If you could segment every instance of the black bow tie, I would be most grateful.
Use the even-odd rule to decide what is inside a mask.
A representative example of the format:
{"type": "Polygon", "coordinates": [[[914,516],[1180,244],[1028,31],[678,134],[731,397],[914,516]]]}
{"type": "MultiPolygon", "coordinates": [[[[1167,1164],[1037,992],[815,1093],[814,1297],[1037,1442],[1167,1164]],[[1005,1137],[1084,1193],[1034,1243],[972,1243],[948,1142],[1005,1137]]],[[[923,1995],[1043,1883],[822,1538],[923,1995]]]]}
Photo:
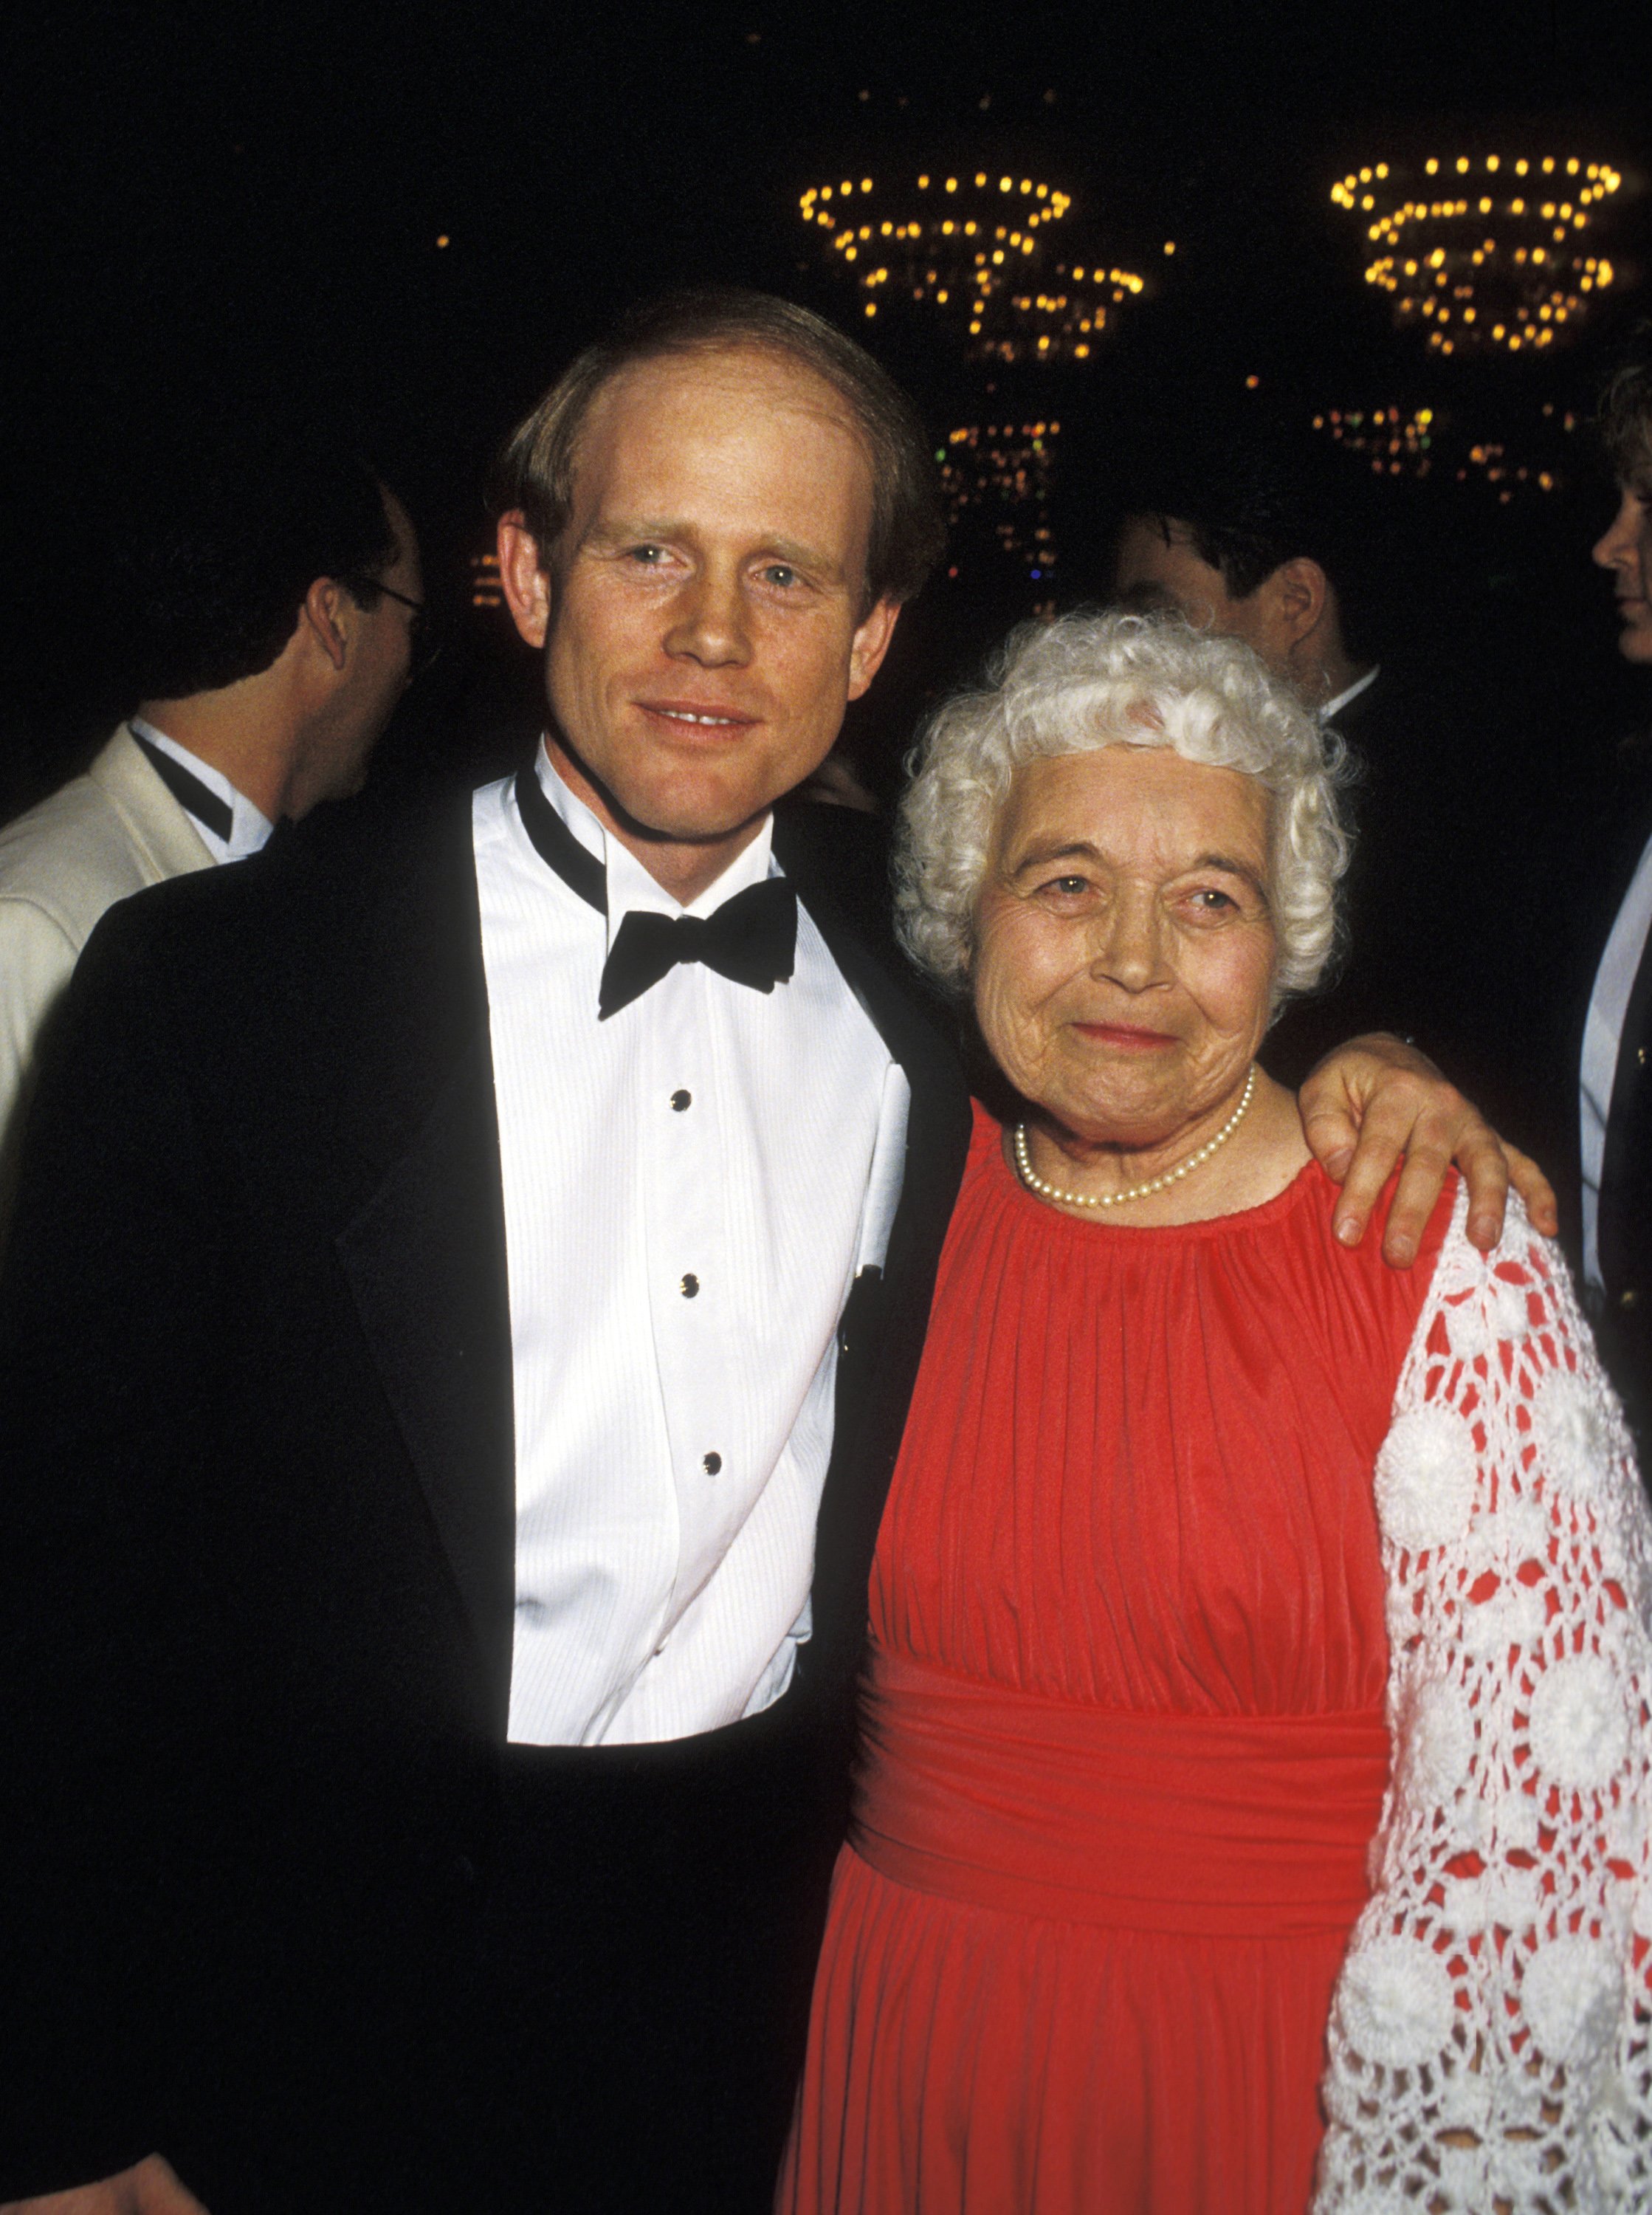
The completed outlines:
{"type": "Polygon", "coordinates": [[[131,734],[166,787],[188,813],[227,844],[231,838],[234,826],[233,808],[182,764],[135,729],[131,734]]]}
{"type": "MultiPolygon", "coordinates": [[[[736,893],[708,918],[666,917],[652,911],[628,911],[622,919],[604,965],[599,990],[598,1020],[605,1020],[646,991],[679,962],[700,961],[733,981],[767,993],[792,977],[795,964],[797,906],[794,891],[784,879],[770,879],[736,893]]],[[[532,770],[524,770],[515,782],[518,810],[529,838],[542,859],[583,900],[605,915],[607,911],[605,873],[547,800],[532,770]]]]}

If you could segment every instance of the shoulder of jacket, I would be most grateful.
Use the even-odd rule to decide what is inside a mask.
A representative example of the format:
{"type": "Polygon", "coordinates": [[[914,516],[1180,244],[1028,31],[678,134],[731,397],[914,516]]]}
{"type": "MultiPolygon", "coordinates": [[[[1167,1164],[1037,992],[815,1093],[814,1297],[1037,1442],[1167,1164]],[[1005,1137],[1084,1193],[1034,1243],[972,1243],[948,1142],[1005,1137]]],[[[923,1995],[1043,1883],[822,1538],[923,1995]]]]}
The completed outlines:
{"type": "Polygon", "coordinates": [[[149,861],[103,783],[89,770],[60,788],[0,831],[0,900],[24,904],[38,911],[77,944],[83,944],[105,909],[156,881],[149,861]]]}

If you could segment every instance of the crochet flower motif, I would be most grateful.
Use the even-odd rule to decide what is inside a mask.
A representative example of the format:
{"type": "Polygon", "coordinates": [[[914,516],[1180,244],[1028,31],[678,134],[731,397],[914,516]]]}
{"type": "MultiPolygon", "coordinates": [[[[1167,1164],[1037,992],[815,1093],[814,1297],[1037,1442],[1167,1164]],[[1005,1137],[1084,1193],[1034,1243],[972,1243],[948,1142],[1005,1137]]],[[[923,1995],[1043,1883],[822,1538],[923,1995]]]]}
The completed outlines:
{"type": "Polygon", "coordinates": [[[1567,2064],[1602,2050],[1615,2032],[1622,1982],[1612,1952],[1601,1942],[1569,1936],[1540,1947],[1527,1962],[1521,1982],[1520,1997],[1525,2016],[1539,2050],[1551,2061],[1567,2064]]]}
{"type": "Polygon", "coordinates": [[[1551,1481],[1576,1500],[1586,1500],[1596,1496],[1614,1443],[1607,1419],[1580,1376],[1557,1369],[1544,1377],[1533,1396],[1531,1410],[1532,1435],[1539,1462],[1551,1481]]]}
{"type": "Polygon", "coordinates": [[[1366,2059],[1392,2067],[1410,2068],[1435,2059],[1448,2040],[1454,2012],[1454,1995],[1447,1969],[1433,1950],[1413,1938],[1396,1936],[1371,1944],[1349,1960],[1337,2001],[1349,2039],[1366,2059]]]}
{"type": "Polygon", "coordinates": [[[1539,1678],[1531,1698],[1529,1733],[1532,1749],[1544,1777],[1568,1790],[1603,1791],[1628,1757],[1630,1721],[1610,1664],[1600,1655],[1585,1654],[1551,1664],[1539,1678]]]}
{"type": "Polygon", "coordinates": [[[1422,1685],[1408,1703],[1409,1712],[1399,1726],[1408,1789],[1445,1805],[1452,1805],[1468,1778],[1475,1740],[1474,1720],[1461,1691],[1449,1681],[1436,1681],[1422,1685]]]}
{"type": "Polygon", "coordinates": [[[1375,1476],[1376,1504],[1385,1535],[1407,1550],[1421,1551],[1449,1543],[1462,1535],[1472,1511],[1477,1483],[1477,1465],[1472,1432],[1457,1412],[1441,1407],[1423,1407],[1401,1416],[1392,1427],[1378,1457],[1375,1476]]]}

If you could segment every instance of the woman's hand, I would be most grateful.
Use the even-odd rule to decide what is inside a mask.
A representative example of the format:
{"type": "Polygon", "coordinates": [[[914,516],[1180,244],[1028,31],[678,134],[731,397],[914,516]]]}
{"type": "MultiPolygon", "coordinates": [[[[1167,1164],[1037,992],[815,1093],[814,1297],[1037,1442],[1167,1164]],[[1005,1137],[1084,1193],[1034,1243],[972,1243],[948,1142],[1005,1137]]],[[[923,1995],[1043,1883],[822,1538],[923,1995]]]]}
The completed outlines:
{"type": "Polygon", "coordinates": [[[1343,1187],[1334,1219],[1337,1236],[1349,1246],[1359,1243],[1382,1188],[1402,1155],[1404,1163],[1383,1238],[1383,1259],[1396,1268],[1411,1265],[1449,1165],[1454,1163],[1469,1188],[1468,1237],[1477,1248],[1489,1252],[1501,1236],[1508,1183],[1515,1184],[1535,1230],[1553,1236],[1559,1224],[1554,1192],[1536,1163],[1502,1140],[1476,1109],[1420,1052],[1392,1035],[1378,1034],[1358,1038],[1324,1058],[1302,1086],[1298,1100],[1307,1144],[1329,1175],[1343,1187]]]}

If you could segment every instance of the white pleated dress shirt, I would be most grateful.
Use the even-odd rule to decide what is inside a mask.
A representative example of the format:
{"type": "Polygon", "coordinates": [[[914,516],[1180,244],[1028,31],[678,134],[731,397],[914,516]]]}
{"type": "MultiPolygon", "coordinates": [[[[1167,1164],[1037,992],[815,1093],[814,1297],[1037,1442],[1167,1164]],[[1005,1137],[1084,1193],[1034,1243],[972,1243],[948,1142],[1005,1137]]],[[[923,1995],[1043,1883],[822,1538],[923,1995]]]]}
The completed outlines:
{"type": "Polygon", "coordinates": [[[223,772],[202,760],[163,732],[137,716],[129,719],[129,728],[174,760],[230,809],[231,830],[228,838],[191,813],[190,819],[214,861],[220,862],[246,858],[260,850],[272,833],[273,825],[257,807],[238,791],[223,772]]]}
{"type": "Polygon", "coordinates": [[[1604,1290],[1599,1249],[1599,1207],[1608,1114],[1614,1086],[1623,1023],[1652,925],[1652,844],[1649,840],[1621,905],[1596,974],[1587,1017],[1580,1074],[1580,1116],[1582,1193],[1583,1261],[1586,1282],[1604,1290]]]}
{"type": "Polygon", "coordinates": [[[517,1743],[593,1745],[664,1739],[712,1729],[761,1710],[784,1691],[807,1635],[816,1519],[831,1447],[837,1325],[855,1273],[882,1262],[902,1176],[909,1087],[800,905],[794,977],[766,994],[686,963],[603,1022],[596,1012],[605,954],[627,910],[704,916],[778,868],[768,826],[715,884],[684,910],[564,785],[541,748],[537,776],[551,805],[607,873],[607,917],[580,899],[538,856],[522,824],[509,778],[476,793],[472,821],[501,1153],[515,1399],[517,1549],[509,1737],[517,1743]]]}

